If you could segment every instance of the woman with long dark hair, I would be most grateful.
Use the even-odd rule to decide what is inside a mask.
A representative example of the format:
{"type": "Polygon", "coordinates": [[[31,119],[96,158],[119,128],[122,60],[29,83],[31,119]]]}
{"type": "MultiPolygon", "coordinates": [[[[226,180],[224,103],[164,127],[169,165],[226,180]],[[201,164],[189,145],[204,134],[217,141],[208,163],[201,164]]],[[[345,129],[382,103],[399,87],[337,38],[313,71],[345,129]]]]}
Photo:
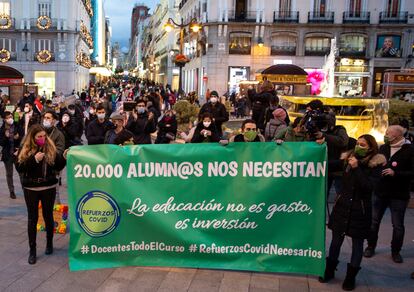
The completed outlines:
{"type": "Polygon", "coordinates": [[[35,124],[30,129],[23,142],[23,144],[18,154],[16,167],[20,174],[22,180],[22,184],[28,215],[28,232],[30,252],[28,260],[29,264],[36,264],[36,242],[38,215],[38,206],[40,200],[42,207],[42,212],[46,227],[46,234],[47,240],[45,254],[53,254],[53,235],[54,227],[53,210],[56,194],[56,186],[58,182],[57,175],[64,167],[66,162],[62,155],[57,152],[55,144],[48,136],[46,131],[41,125],[35,124]]]}
{"type": "Polygon", "coordinates": [[[322,282],[327,282],[334,278],[336,268],[340,252],[345,236],[349,236],[352,240],[352,252],[350,264],[348,262],[346,277],[343,283],[342,288],[349,291],[355,289],[355,279],[360,269],[363,253],[363,242],[368,236],[371,224],[371,215],[372,211],[371,202],[372,193],[380,178],[383,165],[386,163],[386,159],[382,154],[378,154],[378,146],[374,137],[370,135],[363,135],[358,138],[357,143],[354,149],[342,154],[341,161],[336,167],[343,169],[343,183],[335,202],[328,226],[332,231],[332,238],[329,250],[329,254],[326,260],[326,268],[324,277],[319,279],[322,282]]]}

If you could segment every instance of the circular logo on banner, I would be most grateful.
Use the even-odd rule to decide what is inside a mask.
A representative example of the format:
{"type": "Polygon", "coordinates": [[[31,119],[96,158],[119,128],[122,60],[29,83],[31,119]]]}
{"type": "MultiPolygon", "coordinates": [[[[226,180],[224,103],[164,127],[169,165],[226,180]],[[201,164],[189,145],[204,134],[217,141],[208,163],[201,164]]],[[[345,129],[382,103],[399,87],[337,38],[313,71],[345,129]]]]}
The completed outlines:
{"type": "Polygon", "coordinates": [[[77,220],[82,229],[89,235],[92,237],[101,237],[109,234],[117,227],[120,221],[120,208],[114,199],[107,193],[100,191],[90,191],[83,196],[77,204],[76,213],[77,220]]]}

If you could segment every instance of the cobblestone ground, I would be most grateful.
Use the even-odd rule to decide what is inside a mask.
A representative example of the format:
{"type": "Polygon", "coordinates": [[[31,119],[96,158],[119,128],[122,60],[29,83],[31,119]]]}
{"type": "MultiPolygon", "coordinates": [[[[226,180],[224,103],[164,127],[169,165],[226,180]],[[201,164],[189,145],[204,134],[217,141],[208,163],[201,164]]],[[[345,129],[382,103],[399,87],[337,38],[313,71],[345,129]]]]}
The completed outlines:
{"type": "MultiPolygon", "coordinates": [[[[44,256],[45,238],[44,231],[38,234],[38,263],[32,266],[27,263],[28,251],[28,243],[26,229],[27,215],[21,187],[16,174],[15,181],[17,199],[13,200],[9,198],[5,176],[4,165],[0,164],[0,291],[101,291],[208,291],[267,292],[274,291],[340,291],[347,261],[350,257],[350,239],[345,240],[336,279],[328,284],[322,284],[318,282],[316,277],[291,275],[272,273],[259,273],[232,271],[197,269],[133,267],[76,272],[70,272],[68,268],[68,247],[69,235],[56,235],[55,240],[55,253],[51,256],[44,256]]],[[[404,264],[393,264],[390,255],[390,240],[392,229],[388,212],[382,224],[377,255],[370,259],[363,259],[361,271],[357,279],[357,291],[414,291],[414,280],[410,279],[410,275],[414,270],[414,209],[409,209],[406,215],[406,234],[403,252],[404,264]]],[[[60,189],[62,202],[67,202],[66,179],[63,175],[63,185],[60,189]]],[[[330,239],[330,232],[327,230],[327,245],[330,239]]]]}

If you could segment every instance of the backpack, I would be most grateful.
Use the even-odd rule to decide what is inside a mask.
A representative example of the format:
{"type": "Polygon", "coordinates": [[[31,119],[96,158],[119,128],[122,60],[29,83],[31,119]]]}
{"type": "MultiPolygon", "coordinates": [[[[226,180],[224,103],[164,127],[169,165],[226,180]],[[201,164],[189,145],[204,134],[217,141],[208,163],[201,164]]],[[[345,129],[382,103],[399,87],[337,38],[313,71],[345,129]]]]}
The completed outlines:
{"type": "Polygon", "coordinates": [[[265,126],[265,130],[264,134],[266,141],[272,141],[275,136],[278,129],[281,125],[281,124],[276,121],[277,120],[273,118],[268,121],[265,126]]]}

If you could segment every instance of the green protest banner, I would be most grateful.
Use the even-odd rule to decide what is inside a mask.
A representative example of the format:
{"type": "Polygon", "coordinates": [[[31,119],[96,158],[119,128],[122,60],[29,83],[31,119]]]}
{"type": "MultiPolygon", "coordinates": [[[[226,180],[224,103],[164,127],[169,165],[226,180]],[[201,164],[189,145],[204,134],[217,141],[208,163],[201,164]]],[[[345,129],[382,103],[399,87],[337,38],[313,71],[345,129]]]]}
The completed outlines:
{"type": "Polygon", "coordinates": [[[166,266],[296,273],[322,275],[324,271],[325,253],[325,194],[327,170],[326,157],[326,146],[309,142],[278,145],[274,143],[234,143],[224,147],[218,144],[150,145],[124,147],[112,145],[80,146],[71,148],[68,155],[68,179],[70,226],[69,266],[71,271],[126,266],[166,266]]]}

